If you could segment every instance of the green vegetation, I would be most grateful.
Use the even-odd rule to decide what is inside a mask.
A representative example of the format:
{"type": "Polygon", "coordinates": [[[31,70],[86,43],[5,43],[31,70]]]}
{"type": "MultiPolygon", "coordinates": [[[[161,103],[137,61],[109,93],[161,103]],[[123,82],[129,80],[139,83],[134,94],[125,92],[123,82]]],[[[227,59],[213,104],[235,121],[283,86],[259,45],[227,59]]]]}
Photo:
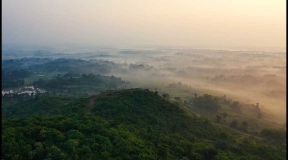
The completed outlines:
{"type": "Polygon", "coordinates": [[[64,75],[65,73],[72,72],[80,74],[105,74],[110,73],[113,66],[117,66],[111,62],[105,62],[97,60],[92,60],[88,61],[76,59],[70,59],[60,58],[55,60],[46,58],[42,59],[36,58],[22,58],[20,59],[2,60],[2,88],[20,87],[24,85],[28,85],[42,78],[49,79],[58,75],[64,75]]]}
{"type": "Polygon", "coordinates": [[[172,83],[165,87],[161,88],[156,88],[165,99],[168,93],[174,97],[179,97],[182,101],[182,102],[173,98],[168,98],[172,103],[176,102],[180,105],[187,109],[191,112],[196,114],[199,116],[204,117],[210,120],[218,123],[225,126],[230,126],[232,121],[237,120],[238,124],[234,129],[251,134],[252,134],[258,137],[263,128],[272,127],[281,128],[286,130],[286,125],[276,123],[275,116],[259,107],[259,103],[254,104],[250,104],[242,103],[238,101],[234,101],[231,99],[226,97],[226,95],[222,96],[214,96],[197,91],[188,87],[189,86],[184,84],[178,83],[172,83]]]}
{"type": "Polygon", "coordinates": [[[178,105],[174,104],[159,96],[157,92],[152,92],[148,90],[136,89],[128,89],[130,90],[112,91],[108,91],[101,94],[87,98],[79,98],[73,101],[68,98],[52,97],[56,101],[48,103],[50,98],[44,96],[22,102],[24,107],[20,108],[15,107],[14,112],[9,115],[20,116],[19,110],[26,110],[26,118],[2,118],[2,159],[152,159],[205,159],[209,160],[214,159],[218,160],[227,159],[272,159],[279,160],[286,159],[286,152],[284,152],[287,146],[271,143],[268,145],[267,141],[250,137],[245,138],[238,136],[218,127],[205,118],[199,118],[190,113],[178,105]],[[42,106],[41,111],[47,111],[47,116],[34,116],[39,112],[35,109],[42,106]],[[55,106],[54,102],[60,104],[55,106]]]}
{"type": "Polygon", "coordinates": [[[119,78],[112,76],[105,76],[90,74],[86,75],[86,74],[79,75],[81,74],[70,72],[63,75],[58,75],[50,79],[40,79],[37,81],[33,81],[33,85],[37,87],[46,89],[48,92],[61,94],[74,95],[78,95],[93,94],[102,92],[108,89],[126,88],[130,84],[127,82],[123,81],[119,78]]]}
{"type": "Polygon", "coordinates": [[[30,76],[26,78],[24,78],[25,82],[25,84],[33,84],[34,81],[37,81],[41,79],[50,79],[57,76],[58,75],[63,75],[67,72],[63,72],[53,71],[54,72],[41,73],[37,73],[33,74],[30,76]]]}
{"type": "Polygon", "coordinates": [[[180,82],[170,84],[165,87],[157,83],[145,88],[153,88],[154,92],[144,89],[133,89],[119,90],[135,86],[148,86],[150,85],[140,81],[133,84],[124,81],[120,78],[112,76],[105,76],[113,70],[127,72],[134,70],[154,70],[149,66],[129,64],[127,70],[112,62],[95,60],[55,59],[23,58],[19,59],[2,61],[2,87],[24,90],[22,86],[29,85],[49,91],[47,93],[27,94],[6,94],[2,96],[2,159],[159,159],[214,159],[218,160],[227,159],[286,159],[286,130],[269,121],[269,114],[264,112],[258,104],[246,104],[223,97],[214,96],[195,90],[189,86],[180,82]]]}
{"type": "Polygon", "coordinates": [[[33,115],[48,115],[58,113],[67,112],[69,108],[70,110],[72,105],[73,106],[74,105],[69,102],[74,102],[74,98],[70,97],[46,95],[38,95],[31,97],[26,100],[21,96],[14,96],[14,101],[17,97],[18,102],[16,103],[11,103],[11,101],[5,102],[7,103],[2,104],[2,116],[5,117],[23,117],[33,115]],[[69,107],[65,106],[69,104],[69,107]]]}
{"type": "Polygon", "coordinates": [[[5,71],[7,70],[2,70],[2,88],[3,88],[20,87],[24,85],[24,78],[30,76],[32,73],[24,69],[15,69],[17,70],[13,70],[5,71]]]}
{"type": "Polygon", "coordinates": [[[286,141],[286,131],[282,129],[276,129],[266,128],[262,130],[260,134],[264,137],[270,140],[275,140],[280,142],[285,141],[286,141]]]}
{"type": "Polygon", "coordinates": [[[205,94],[202,96],[197,96],[197,93],[194,98],[191,99],[191,103],[195,106],[199,108],[203,109],[207,111],[213,112],[217,112],[217,111],[222,108],[221,107],[219,103],[219,99],[216,97],[212,97],[211,95],[205,94]]]}

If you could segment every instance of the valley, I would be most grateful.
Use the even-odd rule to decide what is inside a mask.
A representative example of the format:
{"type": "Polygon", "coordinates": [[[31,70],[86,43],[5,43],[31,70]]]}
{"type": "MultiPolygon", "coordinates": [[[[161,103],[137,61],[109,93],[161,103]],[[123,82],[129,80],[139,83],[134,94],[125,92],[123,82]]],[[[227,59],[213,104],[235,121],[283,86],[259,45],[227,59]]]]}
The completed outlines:
{"type": "MultiPolygon", "coordinates": [[[[20,148],[16,149],[6,143],[5,157],[10,159],[20,154],[16,150],[23,152],[21,156],[33,158],[63,157],[61,159],[74,159],[83,154],[93,159],[116,159],[121,157],[127,159],[191,159],[221,159],[230,157],[230,159],[281,159],[285,157],[282,151],[286,149],[286,125],[283,114],[285,102],[283,95],[286,90],[283,86],[283,74],[281,70],[273,71],[273,75],[268,69],[260,74],[252,74],[242,69],[224,69],[215,66],[222,61],[208,63],[204,66],[196,61],[200,56],[204,62],[208,59],[203,55],[214,55],[208,53],[196,56],[195,64],[190,62],[189,67],[181,69],[181,65],[188,63],[174,64],[173,59],[156,54],[137,61],[134,52],[128,52],[129,56],[124,62],[120,59],[125,50],[113,59],[105,59],[85,60],[85,54],[72,54],[80,59],[72,59],[69,54],[64,58],[53,58],[53,53],[49,57],[37,58],[19,58],[2,61],[3,70],[2,75],[2,83],[10,85],[2,89],[2,112],[4,131],[4,141],[8,142],[6,138],[16,136],[9,130],[12,128],[26,138],[24,147],[19,144],[24,143],[15,137],[12,141],[20,148]],[[86,125],[93,126],[99,123],[89,124],[95,120],[105,124],[101,130],[96,131],[86,125]],[[58,124],[52,125],[45,124],[66,119],[67,124],[58,124]],[[30,128],[31,134],[23,132],[20,124],[30,128]],[[39,129],[33,128],[25,121],[33,121],[34,127],[41,124],[39,129]],[[116,133],[127,137],[120,143],[119,138],[116,133]],[[125,144],[131,148],[122,148],[121,153],[118,146],[125,144]],[[74,121],[77,125],[68,124],[67,118],[74,121]],[[107,140],[88,138],[91,136],[101,137],[107,140]],[[265,155],[257,154],[261,150],[267,150],[265,155]],[[59,137],[59,142],[53,141],[52,137],[59,137]],[[47,131],[51,135],[50,139],[45,136],[47,131]],[[70,132],[76,134],[74,138],[70,136],[70,132]],[[255,149],[246,151],[247,147],[255,149]],[[103,147],[109,142],[109,147],[103,147]],[[76,154],[69,154],[72,150],[76,154]],[[171,66],[166,69],[162,66],[171,66]],[[118,62],[113,61],[118,57],[118,62]],[[81,123],[88,120],[87,124],[81,123]],[[269,84],[269,88],[263,87],[269,84]],[[96,148],[97,152],[93,152],[96,148]]],[[[181,59],[182,54],[178,53],[170,55],[181,59]]],[[[142,56],[140,51],[136,57],[142,56]]],[[[154,51],[145,51],[146,54],[154,51]]]]}

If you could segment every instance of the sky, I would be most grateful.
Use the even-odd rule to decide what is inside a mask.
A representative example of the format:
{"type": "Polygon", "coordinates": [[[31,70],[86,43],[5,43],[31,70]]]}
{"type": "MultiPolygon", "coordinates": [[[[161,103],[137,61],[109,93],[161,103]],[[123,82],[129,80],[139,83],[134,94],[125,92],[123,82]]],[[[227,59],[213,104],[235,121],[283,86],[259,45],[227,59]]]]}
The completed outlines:
{"type": "Polygon", "coordinates": [[[85,0],[2,0],[2,44],[41,45],[57,45],[68,44],[106,46],[137,46],[152,45],[179,46],[215,48],[244,47],[255,47],[260,48],[275,47],[286,48],[286,0],[176,0],[85,0]]]}

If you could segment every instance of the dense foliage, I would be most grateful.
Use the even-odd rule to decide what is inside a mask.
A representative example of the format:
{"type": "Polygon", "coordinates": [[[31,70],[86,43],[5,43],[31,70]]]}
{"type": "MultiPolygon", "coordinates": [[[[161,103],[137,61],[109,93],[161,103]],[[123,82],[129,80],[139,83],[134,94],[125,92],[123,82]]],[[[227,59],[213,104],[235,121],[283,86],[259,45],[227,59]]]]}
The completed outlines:
{"type": "Polygon", "coordinates": [[[283,129],[275,129],[269,128],[265,128],[261,131],[261,135],[266,138],[269,139],[275,140],[278,141],[286,141],[286,131],[283,129]]]}
{"type": "Polygon", "coordinates": [[[204,96],[197,96],[197,95],[190,100],[193,104],[195,106],[201,109],[212,112],[217,112],[221,107],[219,100],[217,97],[212,97],[214,96],[207,94],[202,95],[204,96]]]}
{"type": "Polygon", "coordinates": [[[88,73],[99,74],[105,74],[110,73],[110,72],[112,68],[115,64],[111,62],[105,62],[98,60],[92,60],[88,61],[77,59],[72,59],[60,58],[52,61],[48,62],[44,64],[40,64],[34,65],[29,66],[29,70],[30,69],[37,72],[47,72],[60,71],[65,72],[74,71],[79,73],[90,74],[88,73]]]}
{"type": "Polygon", "coordinates": [[[24,78],[25,78],[31,75],[32,73],[25,69],[18,69],[16,70],[12,70],[8,71],[4,70],[2,72],[2,88],[19,87],[24,85],[24,78]]]}
{"type": "MultiPolygon", "coordinates": [[[[21,117],[33,115],[47,115],[59,113],[67,111],[72,108],[73,108],[73,104],[74,98],[70,97],[61,96],[43,95],[37,95],[35,96],[29,98],[29,99],[21,101],[20,98],[22,97],[18,97],[19,102],[17,103],[13,103],[9,102],[5,103],[2,106],[2,116],[5,117],[21,117]],[[69,105],[69,107],[65,106],[69,105]]],[[[17,97],[14,96],[14,98],[17,98],[17,97]]]]}
{"type": "Polygon", "coordinates": [[[24,85],[24,78],[28,79],[32,77],[38,77],[32,80],[36,80],[55,72],[59,72],[63,73],[72,72],[80,74],[106,74],[110,73],[113,68],[117,68],[115,63],[106,61],[96,60],[92,60],[88,61],[77,59],[73,59],[59,58],[54,60],[46,58],[41,59],[37,58],[22,58],[20,59],[2,60],[2,88],[20,87],[24,85]]]}
{"type": "Polygon", "coordinates": [[[39,97],[32,102],[23,102],[23,107],[32,112],[38,107],[42,107],[40,111],[46,111],[52,115],[48,116],[30,116],[23,118],[3,118],[2,123],[2,159],[152,159],[205,159],[209,160],[214,159],[218,160],[229,159],[286,159],[286,154],[281,149],[282,146],[267,146],[264,141],[251,138],[245,138],[237,139],[237,135],[232,135],[226,131],[217,127],[209,120],[197,117],[192,115],[179,106],[172,104],[157,94],[159,93],[138,89],[129,89],[131,90],[114,91],[110,91],[88,98],[83,98],[77,99],[66,104],[70,99],[57,98],[54,96],[55,102],[49,102],[47,97],[39,97]],[[53,104],[59,102],[59,106],[53,104]]]}
{"type": "Polygon", "coordinates": [[[105,76],[90,74],[87,75],[85,74],[80,75],[80,74],[73,72],[68,72],[62,76],[58,75],[51,79],[40,79],[37,81],[33,82],[33,85],[37,87],[46,89],[49,92],[53,92],[65,94],[80,95],[91,93],[96,94],[94,93],[99,93],[108,89],[126,88],[129,84],[128,82],[123,81],[119,78],[112,76],[105,76]]]}

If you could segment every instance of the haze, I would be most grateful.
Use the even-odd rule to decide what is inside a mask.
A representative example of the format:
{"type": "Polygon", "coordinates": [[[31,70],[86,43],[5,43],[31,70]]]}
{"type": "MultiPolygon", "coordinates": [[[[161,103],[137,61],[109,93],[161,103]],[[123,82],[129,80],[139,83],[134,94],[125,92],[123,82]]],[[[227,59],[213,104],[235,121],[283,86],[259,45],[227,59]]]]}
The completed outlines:
{"type": "Polygon", "coordinates": [[[67,0],[56,1],[32,0],[19,1],[13,0],[4,0],[2,10],[2,44],[9,44],[34,45],[53,45],[72,44],[127,47],[147,45],[162,45],[185,46],[202,48],[241,49],[250,49],[273,50],[280,49],[285,50],[286,34],[286,0],[280,0],[271,1],[265,0],[220,0],[214,1],[210,0],[206,1],[194,0],[172,0],[168,1],[160,0],[156,1],[148,0],[141,0],[137,1],[127,0],[118,1],[114,0],[98,1],[87,0],[83,1],[67,0]]]}

